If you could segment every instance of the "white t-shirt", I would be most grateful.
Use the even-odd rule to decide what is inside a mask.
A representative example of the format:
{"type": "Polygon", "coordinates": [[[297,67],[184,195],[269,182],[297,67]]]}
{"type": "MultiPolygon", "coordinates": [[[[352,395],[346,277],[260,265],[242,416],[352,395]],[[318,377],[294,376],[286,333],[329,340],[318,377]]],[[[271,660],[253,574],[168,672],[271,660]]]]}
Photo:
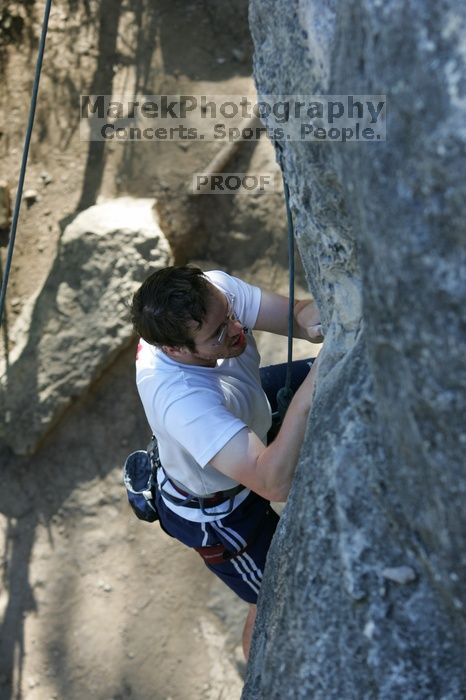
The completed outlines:
{"type": "MultiPolygon", "coordinates": [[[[260,356],[250,329],[254,327],[258,315],[261,297],[261,290],[219,270],[204,273],[218,289],[234,295],[234,311],[240,321],[248,328],[246,349],[240,356],[217,361],[216,367],[211,367],[183,364],[171,359],[159,349],[141,340],[136,363],[136,379],[139,392],[149,424],[158,441],[160,459],[166,473],[188,491],[201,496],[233,488],[237,482],[213,468],[210,461],[234,435],[247,426],[265,443],[268,430],[271,424],[271,412],[269,403],[261,386],[259,372],[260,356]]],[[[190,519],[198,519],[196,509],[183,508],[183,514],[190,519]]]]}

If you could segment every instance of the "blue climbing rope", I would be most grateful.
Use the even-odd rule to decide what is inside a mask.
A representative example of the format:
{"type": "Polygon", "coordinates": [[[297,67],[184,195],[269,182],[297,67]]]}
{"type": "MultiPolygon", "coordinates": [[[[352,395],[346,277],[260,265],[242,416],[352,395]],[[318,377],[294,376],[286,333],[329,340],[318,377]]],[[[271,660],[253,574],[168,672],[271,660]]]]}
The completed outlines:
{"type": "Polygon", "coordinates": [[[281,170],[283,182],[287,221],[288,239],[289,290],[288,329],[288,349],[287,366],[285,382],[285,386],[280,389],[277,394],[277,411],[282,421],[290,403],[293,397],[293,392],[291,388],[291,381],[293,354],[293,336],[294,314],[295,261],[294,254],[294,229],[292,215],[289,200],[289,189],[284,170],[283,151],[281,144],[275,142],[278,154],[279,163],[281,170]]]}
{"type": "Polygon", "coordinates": [[[7,254],[0,295],[0,327],[2,323],[5,301],[15,242],[25,176],[29,150],[33,127],[38,93],[46,39],[52,0],[46,0],[44,15],[36,65],[28,120],[20,171],[17,191],[9,236],[9,240],[7,254]]]}

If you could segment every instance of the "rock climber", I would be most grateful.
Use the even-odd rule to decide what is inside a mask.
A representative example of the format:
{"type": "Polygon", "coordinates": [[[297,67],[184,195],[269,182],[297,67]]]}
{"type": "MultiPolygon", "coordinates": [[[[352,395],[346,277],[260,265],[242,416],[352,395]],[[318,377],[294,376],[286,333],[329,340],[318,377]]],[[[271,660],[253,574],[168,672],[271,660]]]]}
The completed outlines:
{"type": "MultiPolygon", "coordinates": [[[[160,464],[157,474],[156,505],[161,526],[169,534],[199,552],[208,567],[250,606],[243,633],[243,650],[247,659],[256,612],[256,605],[268,549],[279,518],[269,504],[286,500],[302,443],[315,385],[317,362],[294,362],[293,382],[296,390],[279,430],[270,445],[271,406],[261,383],[260,358],[252,332],[259,329],[284,336],[288,331],[288,298],[262,289],[220,271],[203,272],[195,267],[165,267],[149,275],[134,295],[131,310],[133,325],[140,337],[136,365],[137,388],[151,429],[157,440],[160,464]]],[[[319,342],[323,340],[318,309],[313,300],[299,300],[294,305],[294,337],[319,342]]],[[[269,368],[261,375],[274,390],[283,385],[283,365],[280,370],[269,368]]],[[[273,404],[276,394],[268,392],[273,404]]]]}

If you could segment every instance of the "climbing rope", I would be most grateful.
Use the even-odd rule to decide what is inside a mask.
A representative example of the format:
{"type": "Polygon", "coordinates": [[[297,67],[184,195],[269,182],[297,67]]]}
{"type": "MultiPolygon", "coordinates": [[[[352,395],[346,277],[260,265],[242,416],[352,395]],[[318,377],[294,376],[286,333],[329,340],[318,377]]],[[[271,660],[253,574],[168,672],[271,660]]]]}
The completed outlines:
{"type": "Polygon", "coordinates": [[[291,388],[291,381],[293,354],[293,336],[294,314],[295,261],[294,260],[294,229],[292,215],[289,200],[289,188],[285,176],[283,154],[283,148],[279,142],[275,142],[278,154],[278,159],[281,170],[283,183],[286,209],[288,236],[288,254],[289,276],[289,298],[288,321],[288,353],[285,386],[280,389],[277,394],[277,413],[282,421],[293,397],[293,392],[291,388]]]}
{"type": "Polygon", "coordinates": [[[44,52],[50,12],[52,0],[46,0],[40,40],[39,45],[29,113],[18,184],[8,243],[7,255],[0,294],[0,327],[2,323],[5,300],[12,260],[23,189],[30,143],[34,121],[38,93],[44,52]]]}

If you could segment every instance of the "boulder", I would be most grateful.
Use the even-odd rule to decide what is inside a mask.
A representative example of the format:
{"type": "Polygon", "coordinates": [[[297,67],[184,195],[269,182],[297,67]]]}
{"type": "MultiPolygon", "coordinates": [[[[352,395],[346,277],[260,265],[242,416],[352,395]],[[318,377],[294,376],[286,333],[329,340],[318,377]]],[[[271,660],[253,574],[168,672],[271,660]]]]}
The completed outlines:
{"type": "Polygon", "coordinates": [[[65,229],[55,261],[41,290],[25,307],[17,322],[10,332],[10,346],[14,343],[6,363],[0,369],[0,412],[5,418],[0,427],[0,438],[18,454],[31,453],[44,435],[57,420],[70,402],[82,395],[133,337],[129,314],[129,304],[133,293],[150,271],[172,263],[171,251],[154,215],[154,200],[127,197],[105,202],[83,211],[65,229]]]}
{"type": "Polygon", "coordinates": [[[466,578],[465,476],[464,471],[466,397],[464,202],[466,198],[466,105],[464,97],[466,8],[451,0],[439,4],[431,0],[368,2],[361,0],[251,0],[250,21],[255,47],[255,76],[260,95],[388,94],[387,142],[370,143],[284,142],[284,169],[290,187],[297,241],[312,293],[320,305],[326,334],[317,392],[291,493],[270,551],[259,606],[243,699],[384,700],[459,700],[465,698],[466,616],[464,585],[466,578]]]}

